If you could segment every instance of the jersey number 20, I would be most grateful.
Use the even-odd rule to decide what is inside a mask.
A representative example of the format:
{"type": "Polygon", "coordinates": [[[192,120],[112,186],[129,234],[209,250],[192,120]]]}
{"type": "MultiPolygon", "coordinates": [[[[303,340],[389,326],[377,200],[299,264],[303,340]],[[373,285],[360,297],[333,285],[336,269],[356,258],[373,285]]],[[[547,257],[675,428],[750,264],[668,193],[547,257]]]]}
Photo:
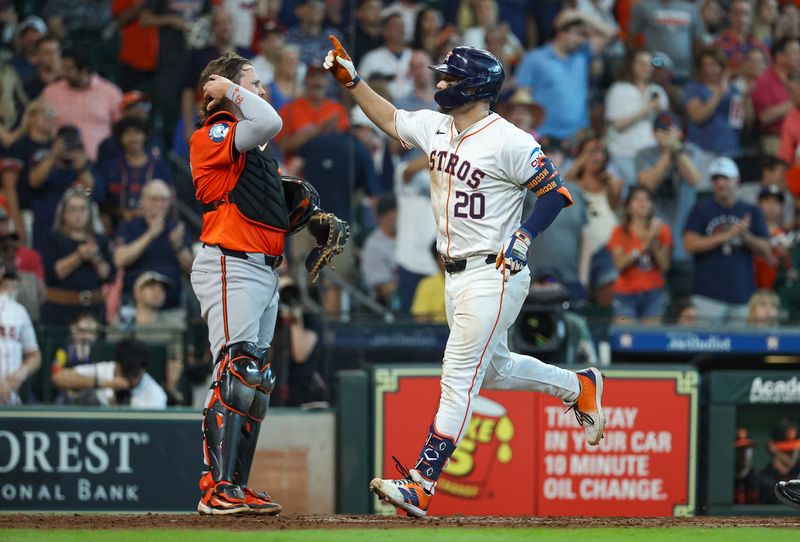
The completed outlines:
{"type": "Polygon", "coordinates": [[[454,217],[465,218],[480,219],[484,217],[485,211],[485,198],[483,193],[477,192],[469,193],[456,190],[455,195],[456,201],[454,209],[454,217]]]}

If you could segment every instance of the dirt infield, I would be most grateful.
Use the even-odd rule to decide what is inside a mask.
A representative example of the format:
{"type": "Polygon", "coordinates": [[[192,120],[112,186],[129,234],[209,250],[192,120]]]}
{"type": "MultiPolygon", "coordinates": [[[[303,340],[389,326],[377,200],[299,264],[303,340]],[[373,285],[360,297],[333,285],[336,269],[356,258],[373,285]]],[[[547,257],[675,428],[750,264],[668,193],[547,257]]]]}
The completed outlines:
{"type": "Polygon", "coordinates": [[[385,529],[409,527],[444,527],[467,528],[489,527],[518,528],[527,527],[570,528],[623,527],[682,527],[705,528],[736,527],[767,527],[800,528],[800,517],[706,517],[684,518],[608,518],[542,517],[432,517],[421,520],[402,517],[380,516],[327,516],[323,515],[307,516],[287,515],[275,517],[243,516],[222,516],[212,517],[188,514],[68,514],[43,513],[39,514],[0,514],[0,529],[19,528],[48,530],[53,529],[124,529],[128,530],[173,528],[180,529],[270,530],[364,528],[373,529],[385,529]]]}

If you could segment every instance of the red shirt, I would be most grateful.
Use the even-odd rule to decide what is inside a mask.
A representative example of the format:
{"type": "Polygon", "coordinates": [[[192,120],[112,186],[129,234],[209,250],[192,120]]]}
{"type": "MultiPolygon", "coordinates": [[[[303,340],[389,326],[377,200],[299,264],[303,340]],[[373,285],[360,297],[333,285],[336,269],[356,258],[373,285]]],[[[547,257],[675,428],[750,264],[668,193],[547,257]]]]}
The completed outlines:
{"type": "MultiPolygon", "coordinates": [[[[235,148],[234,139],[237,122],[230,113],[223,111],[214,114],[206,120],[202,127],[195,131],[190,140],[190,162],[197,199],[204,204],[222,200],[234,188],[244,168],[246,156],[235,148]]],[[[217,245],[231,250],[269,254],[277,256],[282,254],[284,249],[285,231],[260,224],[247,219],[234,204],[222,204],[214,211],[204,213],[200,240],[210,245],[217,245]]]]}
{"type": "MultiPolygon", "coordinates": [[[[758,78],[751,96],[756,113],[760,116],[763,111],[773,106],[780,104],[789,100],[789,94],[784,82],[775,70],[774,67],[770,67],[758,78]]],[[[761,124],[761,132],[765,134],[770,134],[779,135],[784,119],[779,119],[767,125],[761,124]]]]}
{"type": "MultiPolygon", "coordinates": [[[[629,266],[619,274],[614,286],[614,291],[623,294],[636,294],[664,287],[665,283],[662,272],[658,267],[656,262],[652,255],[643,251],[641,240],[635,232],[625,230],[619,223],[613,230],[607,246],[612,252],[616,248],[622,248],[626,254],[638,249],[642,254],[638,263],[629,266]]],[[[672,247],[672,236],[668,226],[663,224],[658,234],[658,241],[664,246],[672,247]]]]}

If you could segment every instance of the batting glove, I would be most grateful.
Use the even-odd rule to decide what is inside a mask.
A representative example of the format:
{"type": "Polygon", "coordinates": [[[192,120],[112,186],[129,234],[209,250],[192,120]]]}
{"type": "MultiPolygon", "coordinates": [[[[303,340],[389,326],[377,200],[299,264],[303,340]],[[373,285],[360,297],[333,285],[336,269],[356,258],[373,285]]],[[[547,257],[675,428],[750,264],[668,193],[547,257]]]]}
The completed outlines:
{"type": "Polygon", "coordinates": [[[323,67],[331,72],[339,82],[349,89],[354,88],[361,80],[355,68],[354,63],[337,38],[332,35],[328,36],[333,45],[334,49],[328,52],[323,63],[323,67]]]}
{"type": "Polygon", "coordinates": [[[533,236],[528,231],[523,228],[519,228],[512,236],[506,249],[498,258],[496,262],[496,268],[502,267],[502,272],[505,277],[516,274],[523,269],[527,264],[529,246],[533,236]]]}

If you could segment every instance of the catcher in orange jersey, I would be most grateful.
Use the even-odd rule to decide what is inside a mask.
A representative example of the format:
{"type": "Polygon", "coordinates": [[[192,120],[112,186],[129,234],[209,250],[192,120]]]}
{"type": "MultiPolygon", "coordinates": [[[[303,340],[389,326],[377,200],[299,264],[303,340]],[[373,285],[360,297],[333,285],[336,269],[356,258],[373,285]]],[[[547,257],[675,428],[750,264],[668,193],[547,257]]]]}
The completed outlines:
{"type": "Polygon", "coordinates": [[[304,179],[282,178],[268,142],[281,130],[282,120],[268,102],[251,62],[231,52],[209,63],[199,78],[204,97],[201,125],[190,139],[190,160],[197,199],[203,204],[202,250],[193,263],[191,282],[209,329],[209,343],[215,362],[212,383],[203,414],[204,456],[206,468],[199,483],[203,493],[197,508],[201,514],[280,513],[281,507],[266,494],[247,486],[261,423],[264,419],[275,380],[267,354],[274,331],[278,309],[278,273],[286,235],[308,226],[319,242],[306,263],[313,276],[339,251],[347,238],[347,224],[319,210],[317,193],[304,179]]]}

